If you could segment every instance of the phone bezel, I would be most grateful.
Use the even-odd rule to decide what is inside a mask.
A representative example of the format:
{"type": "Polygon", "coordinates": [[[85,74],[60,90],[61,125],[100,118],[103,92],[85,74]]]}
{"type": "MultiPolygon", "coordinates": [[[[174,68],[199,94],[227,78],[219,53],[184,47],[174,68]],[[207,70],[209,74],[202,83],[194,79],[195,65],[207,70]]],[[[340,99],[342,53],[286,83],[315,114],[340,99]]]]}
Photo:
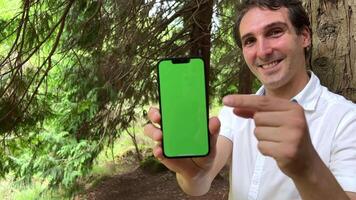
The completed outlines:
{"type": "Polygon", "coordinates": [[[161,118],[161,123],[160,127],[162,131],[162,145],[163,155],[167,158],[184,158],[203,157],[208,156],[210,152],[210,141],[209,120],[209,103],[208,82],[208,76],[205,63],[203,58],[201,57],[175,57],[171,58],[165,58],[160,60],[157,65],[157,81],[158,87],[159,105],[160,113],[162,117],[161,97],[160,78],[159,67],[161,62],[166,61],[172,61],[172,63],[176,64],[183,63],[187,63],[186,61],[190,62],[190,60],[195,59],[199,59],[203,62],[204,76],[205,95],[206,107],[206,117],[207,125],[206,123],[207,129],[208,149],[207,153],[206,154],[198,155],[184,155],[170,156],[166,155],[164,148],[164,137],[163,118],[161,118]]]}

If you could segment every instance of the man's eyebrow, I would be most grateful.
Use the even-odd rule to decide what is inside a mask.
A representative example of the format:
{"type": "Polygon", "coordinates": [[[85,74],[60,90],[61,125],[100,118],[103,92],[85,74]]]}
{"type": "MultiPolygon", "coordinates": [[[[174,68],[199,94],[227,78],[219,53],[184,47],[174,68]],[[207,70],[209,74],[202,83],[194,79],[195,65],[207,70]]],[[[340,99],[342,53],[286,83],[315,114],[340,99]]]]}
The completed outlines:
{"type": "MultiPolygon", "coordinates": [[[[276,22],[274,22],[267,25],[262,29],[266,30],[274,27],[284,27],[284,28],[288,27],[287,23],[278,21],[276,22]]],[[[241,37],[241,41],[244,41],[244,39],[249,37],[254,35],[251,33],[247,33],[241,37]]]]}
{"type": "Polygon", "coordinates": [[[285,28],[288,27],[287,23],[283,22],[274,22],[270,24],[269,24],[264,27],[265,30],[268,29],[275,27],[281,27],[285,28]]]}

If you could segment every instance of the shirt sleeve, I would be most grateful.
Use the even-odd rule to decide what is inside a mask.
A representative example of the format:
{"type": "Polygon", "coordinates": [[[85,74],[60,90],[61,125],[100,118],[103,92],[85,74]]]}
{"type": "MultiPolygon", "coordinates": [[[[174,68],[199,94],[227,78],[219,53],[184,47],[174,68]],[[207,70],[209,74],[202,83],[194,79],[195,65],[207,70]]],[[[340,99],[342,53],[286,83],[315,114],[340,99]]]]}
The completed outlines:
{"type": "Polygon", "coordinates": [[[332,148],[330,164],[330,169],[341,186],[345,191],[356,192],[356,110],[354,105],[352,109],[346,113],[340,122],[335,136],[335,142],[332,148]]]}
{"type": "Polygon", "coordinates": [[[221,110],[219,115],[218,117],[220,121],[221,125],[220,128],[220,132],[219,134],[227,138],[233,142],[233,135],[232,126],[233,112],[232,108],[224,106],[221,110]]]}

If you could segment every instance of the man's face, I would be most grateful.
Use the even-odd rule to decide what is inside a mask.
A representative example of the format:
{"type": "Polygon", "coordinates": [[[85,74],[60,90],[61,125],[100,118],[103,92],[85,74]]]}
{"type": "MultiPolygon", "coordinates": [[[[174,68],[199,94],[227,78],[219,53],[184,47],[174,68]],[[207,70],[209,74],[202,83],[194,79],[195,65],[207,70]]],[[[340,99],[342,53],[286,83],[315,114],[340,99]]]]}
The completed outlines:
{"type": "Polygon", "coordinates": [[[250,69],[255,75],[265,86],[269,90],[285,89],[298,83],[305,72],[305,63],[304,48],[310,45],[310,34],[306,28],[300,35],[297,35],[295,30],[290,21],[288,15],[288,10],[283,7],[277,10],[262,9],[257,7],[248,11],[242,19],[240,25],[240,32],[242,44],[243,55],[246,62],[250,69]]]}

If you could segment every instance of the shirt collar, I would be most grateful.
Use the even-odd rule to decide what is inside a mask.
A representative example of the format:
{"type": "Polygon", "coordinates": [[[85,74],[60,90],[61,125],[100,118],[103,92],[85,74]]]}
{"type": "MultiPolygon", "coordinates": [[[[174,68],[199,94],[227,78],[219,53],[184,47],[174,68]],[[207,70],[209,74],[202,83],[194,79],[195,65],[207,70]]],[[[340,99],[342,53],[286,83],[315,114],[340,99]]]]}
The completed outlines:
{"type": "MultiPolygon", "coordinates": [[[[295,101],[305,109],[303,110],[310,111],[314,111],[316,108],[317,103],[321,94],[322,88],[320,84],[320,80],[318,78],[314,73],[310,71],[310,75],[311,75],[310,79],[304,89],[291,99],[291,101],[295,101]]],[[[263,86],[259,88],[259,89],[256,93],[256,95],[265,95],[265,87],[263,86]]]]}

